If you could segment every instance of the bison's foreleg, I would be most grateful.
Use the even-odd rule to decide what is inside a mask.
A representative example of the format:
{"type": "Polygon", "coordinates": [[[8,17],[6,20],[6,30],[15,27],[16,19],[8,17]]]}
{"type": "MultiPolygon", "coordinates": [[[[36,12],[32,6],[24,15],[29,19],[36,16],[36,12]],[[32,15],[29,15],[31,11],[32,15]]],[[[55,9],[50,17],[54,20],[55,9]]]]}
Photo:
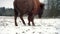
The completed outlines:
{"type": "Polygon", "coordinates": [[[32,25],[35,26],[34,21],[34,15],[32,15],[31,18],[32,25]]]}
{"type": "Polygon", "coordinates": [[[35,26],[34,21],[34,17],[32,13],[29,13],[28,16],[28,24],[30,27],[30,22],[32,22],[32,25],[35,26]]]}
{"type": "Polygon", "coordinates": [[[30,27],[30,17],[32,16],[28,15],[28,24],[30,27]]]}

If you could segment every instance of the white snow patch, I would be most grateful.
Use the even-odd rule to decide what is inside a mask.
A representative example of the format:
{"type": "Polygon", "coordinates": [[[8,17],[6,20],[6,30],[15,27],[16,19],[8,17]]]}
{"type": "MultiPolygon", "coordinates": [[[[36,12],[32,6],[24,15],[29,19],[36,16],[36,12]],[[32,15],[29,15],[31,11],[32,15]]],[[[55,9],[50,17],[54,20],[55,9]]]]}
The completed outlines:
{"type": "MultiPolygon", "coordinates": [[[[25,27],[19,17],[17,18],[18,26],[15,26],[14,19],[13,15],[12,17],[6,16],[8,17],[4,16],[0,16],[0,34],[60,34],[60,19],[57,18],[53,19],[55,18],[47,19],[42,19],[44,18],[40,19],[34,19],[35,25],[37,26],[29,26],[27,25],[25,27]]],[[[27,24],[28,23],[27,18],[24,17],[24,19],[26,23],[27,24]]]]}

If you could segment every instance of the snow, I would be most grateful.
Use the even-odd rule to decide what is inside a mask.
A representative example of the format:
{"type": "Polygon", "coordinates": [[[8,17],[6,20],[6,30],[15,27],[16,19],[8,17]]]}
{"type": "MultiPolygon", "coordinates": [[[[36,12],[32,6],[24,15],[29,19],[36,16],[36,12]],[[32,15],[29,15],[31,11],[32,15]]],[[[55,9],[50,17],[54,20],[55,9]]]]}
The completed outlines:
{"type": "MultiPolygon", "coordinates": [[[[36,26],[27,26],[29,25],[24,26],[19,17],[17,18],[18,26],[15,26],[14,19],[14,17],[12,16],[0,16],[0,34],[60,34],[60,19],[56,18],[47,18],[49,19],[45,18],[40,18],[42,19],[35,18],[34,21],[36,26]]],[[[24,17],[24,19],[27,25],[27,22],[28,24],[27,18],[28,17],[24,17]]]]}

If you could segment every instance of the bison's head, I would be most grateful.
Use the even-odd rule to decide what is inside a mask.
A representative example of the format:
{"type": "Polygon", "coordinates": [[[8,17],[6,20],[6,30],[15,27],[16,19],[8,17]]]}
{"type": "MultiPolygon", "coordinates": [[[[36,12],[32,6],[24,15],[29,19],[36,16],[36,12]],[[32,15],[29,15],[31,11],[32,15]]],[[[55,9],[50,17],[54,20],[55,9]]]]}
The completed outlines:
{"type": "Polygon", "coordinates": [[[38,15],[38,17],[41,18],[43,13],[44,8],[44,4],[42,3],[40,3],[40,6],[38,12],[39,10],[38,15]]]}

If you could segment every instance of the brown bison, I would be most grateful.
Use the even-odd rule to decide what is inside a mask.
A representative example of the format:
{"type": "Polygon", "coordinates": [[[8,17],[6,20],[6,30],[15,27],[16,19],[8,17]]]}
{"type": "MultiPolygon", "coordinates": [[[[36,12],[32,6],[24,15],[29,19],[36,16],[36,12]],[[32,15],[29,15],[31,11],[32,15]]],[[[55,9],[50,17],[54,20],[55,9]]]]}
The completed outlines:
{"type": "Polygon", "coordinates": [[[31,21],[34,27],[34,24],[35,26],[33,19],[34,19],[34,15],[37,15],[38,13],[39,17],[41,17],[43,10],[43,8],[44,4],[40,3],[39,0],[15,0],[14,3],[14,7],[15,19],[15,25],[18,26],[16,20],[18,16],[18,14],[21,19],[24,25],[26,25],[24,20],[23,19],[23,15],[26,14],[28,15],[28,24],[29,26],[31,21]]]}

